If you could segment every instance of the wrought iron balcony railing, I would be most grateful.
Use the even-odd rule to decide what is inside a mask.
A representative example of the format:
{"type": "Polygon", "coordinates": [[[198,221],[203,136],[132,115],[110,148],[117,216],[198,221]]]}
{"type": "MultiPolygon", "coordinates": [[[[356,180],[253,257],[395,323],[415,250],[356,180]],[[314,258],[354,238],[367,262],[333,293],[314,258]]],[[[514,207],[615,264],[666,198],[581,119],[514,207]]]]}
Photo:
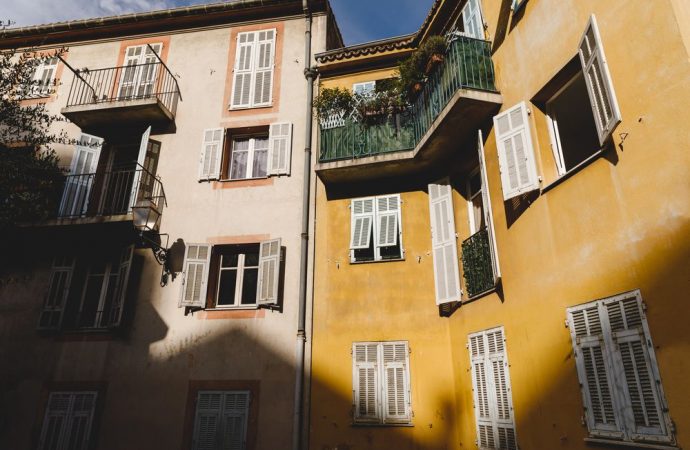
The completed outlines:
{"type": "Polygon", "coordinates": [[[488,231],[486,227],[480,230],[462,242],[462,257],[463,273],[468,297],[471,298],[490,290],[495,287],[495,280],[488,231]]]}
{"type": "Polygon", "coordinates": [[[136,64],[95,70],[85,69],[75,72],[75,78],[70,88],[67,100],[67,107],[146,99],[158,99],[174,117],[180,95],[180,90],[176,79],[165,64],[159,61],[145,64],[136,64]]]}
{"type": "Polygon", "coordinates": [[[439,115],[459,89],[469,89],[496,92],[490,42],[454,34],[450,39],[444,63],[429,76],[423,88],[407,111],[401,114],[393,115],[375,124],[368,124],[349,118],[344,121],[342,126],[334,126],[330,128],[321,127],[320,134],[321,139],[319,161],[324,162],[413,149],[417,145],[439,115]]]}
{"type": "Polygon", "coordinates": [[[167,203],[162,183],[159,178],[139,165],[135,168],[129,169],[108,171],[103,173],[94,173],[70,175],[66,176],[62,197],[57,215],[58,218],[70,218],[121,215],[130,213],[133,206],[143,200],[147,200],[160,214],[167,203]]]}

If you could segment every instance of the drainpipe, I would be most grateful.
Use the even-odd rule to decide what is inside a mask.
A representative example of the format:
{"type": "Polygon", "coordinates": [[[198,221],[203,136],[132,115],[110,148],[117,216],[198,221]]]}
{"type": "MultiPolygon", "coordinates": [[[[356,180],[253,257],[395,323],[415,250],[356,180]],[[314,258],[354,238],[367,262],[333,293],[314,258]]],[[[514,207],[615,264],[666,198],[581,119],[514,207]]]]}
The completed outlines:
{"type": "Polygon", "coordinates": [[[298,327],[296,338],[296,356],[295,387],[292,450],[298,450],[302,449],[302,435],[304,420],[304,391],[306,328],[307,282],[309,231],[310,182],[311,168],[311,156],[313,84],[316,73],[315,69],[311,67],[311,35],[312,19],[309,7],[308,0],[301,0],[305,19],[305,41],[304,72],[307,87],[306,106],[306,115],[303,184],[301,242],[298,327]]]}

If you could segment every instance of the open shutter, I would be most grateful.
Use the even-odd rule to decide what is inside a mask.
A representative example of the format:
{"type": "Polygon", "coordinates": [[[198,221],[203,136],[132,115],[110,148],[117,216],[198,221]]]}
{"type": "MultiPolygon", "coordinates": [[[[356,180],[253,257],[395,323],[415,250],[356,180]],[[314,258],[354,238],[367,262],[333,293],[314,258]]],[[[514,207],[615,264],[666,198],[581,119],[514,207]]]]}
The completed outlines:
{"type": "Polygon", "coordinates": [[[103,138],[98,137],[83,133],[75,146],[75,151],[72,160],[69,174],[74,176],[67,177],[64,188],[59,211],[59,216],[76,216],[85,214],[88,209],[90,195],[103,143],[103,138]]]}
{"type": "Polygon", "coordinates": [[[618,366],[616,373],[623,379],[616,380],[626,398],[626,407],[622,408],[623,414],[633,439],[644,439],[653,436],[663,438],[668,435],[662,404],[663,395],[660,391],[661,382],[656,367],[656,363],[653,358],[651,341],[645,328],[645,322],[640,300],[634,295],[622,298],[617,298],[604,302],[613,341],[614,357],[618,366]]]}
{"type": "Polygon", "coordinates": [[[258,286],[257,293],[257,304],[262,305],[278,304],[278,291],[280,268],[281,238],[265,241],[260,242],[258,286]]]}
{"type": "Polygon", "coordinates": [[[382,342],[383,362],[383,376],[384,386],[381,388],[384,396],[383,406],[384,410],[384,421],[387,423],[404,422],[409,422],[410,418],[410,414],[409,369],[409,354],[406,342],[382,342]]]}
{"type": "Polygon", "coordinates": [[[378,366],[378,344],[374,343],[355,343],[353,346],[353,392],[354,414],[356,421],[378,421],[379,417],[378,366]]]}
{"type": "Polygon", "coordinates": [[[184,267],[180,297],[178,307],[189,307],[204,308],[206,304],[206,299],[208,274],[211,252],[211,245],[207,244],[187,244],[185,254],[184,267]]]}
{"type": "Polygon", "coordinates": [[[193,450],[211,450],[220,448],[220,434],[223,399],[223,393],[218,391],[204,391],[198,393],[197,400],[195,421],[193,439],[193,450]]]}
{"type": "Polygon", "coordinates": [[[621,115],[606,59],[595,16],[592,14],[579,44],[579,53],[581,62],[600,143],[602,146],[621,120],[621,115]]]}
{"type": "Polygon", "coordinates": [[[67,256],[59,256],[54,259],[51,270],[49,287],[40,316],[38,329],[58,329],[60,326],[74,270],[75,261],[74,258],[67,256]]]}
{"type": "Polygon", "coordinates": [[[256,46],[256,58],[254,62],[254,75],[253,106],[259,106],[270,105],[272,101],[272,86],[274,67],[274,53],[276,30],[271,29],[262,31],[256,32],[257,39],[256,46]]]}
{"type": "Polygon", "coordinates": [[[220,176],[220,170],[223,146],[223,138],[224,130],[221,128],[215,128],[211,129],[205,129],[203,135],[202,146],[199,169],[199,180],[205,180],[218,179],[220,176]]]}
{"type": "Polygon", "coordinates": [[[143,171],[149,140],[151,130],[151,126],[149,126],[142,135],[137,159],[137,163],[135,175],[131,188],[130,207],[131,209],[137,202],[138,196],[141,184],[146,177],[143,171]]]}
{"type": "Polygon", "coordinates": [[[236,50],[234,72],[233,91],[230,108],[247,107],[251,106],[251,99],[252,77],[254,66],[253,58],[254,54],[255,32],[246,32],[244,33],[238,33],[236,44],[236,50]]]}
{"type": "Polygon", "coordinates": [[[526,102],[522,102],[494,117],[494,121],[504,200],[506,200],[539,188],[539,180],[537,175],[535,159],[528,118],[526,102]]]}
{"type": "Polygon", "coordinates": [[[108,318],[108,326],[113,327],[119,326],[121,323],[125,300],[126,300],[130,274],[134,250],[134,246],[131,245],[124,248],[121,254],[117,280],[116,290],[113,297],[113,301],[108,318]]]}
{"type": "Polygon", "coordinates": [[[460,300],[461,293],[459,277],[459,271],[451,189],[450,185],[446,184],[428,184],[432,243],[436,300],[437,305],[460,300]]]}
{"type": "Polygon", "coordinates": [[[371,242],[371,238],[374,216],[374,198],[365,198],[363,199],[353,199],[351,202],[351,236],[350,247],[352,250],[357,249],[365,249],[369,247],[371,242]]]}
{"type": "Polygon", "coordinates": [[[610,364],[604,341],[607,323],[601,320],[601,310],[598,304],[590,304],[583,308],[573,308],[568,311],[569,327],[573,344],[578,375],[580,382],[588,427],[590,432],[593,436],[614,437],[622,437],[621,425],[616,417],[615,401],[611,383],[611,372],[608,368],[610,364]]]}
{"type": "Polygon", "coordinates": [[[483,211],[489,239],[489,245],[491,253],[492,267],[494,278],[494,283],[497,283],[501,276],[495,232],[487,172],[484,152],[482,131],[478,129],[478,147],[480,174],[482,185],[481,189],[483,204],[483,211]]]}
{"type": "Polygon", "coordinates": [[[271,124],[269,130],[268,168],[268,175],[290,174],[291,158],[292,128],[292,124],[287,122],[271,124]]]}
{"type": "Polygon", "coordinates": [[[385,196],[376,198],[376,218],[377,222],[376,243],[376,247],[383,247],[396,246],[398,243],[399,227],[400,205],[400,195],[385,196]]]}

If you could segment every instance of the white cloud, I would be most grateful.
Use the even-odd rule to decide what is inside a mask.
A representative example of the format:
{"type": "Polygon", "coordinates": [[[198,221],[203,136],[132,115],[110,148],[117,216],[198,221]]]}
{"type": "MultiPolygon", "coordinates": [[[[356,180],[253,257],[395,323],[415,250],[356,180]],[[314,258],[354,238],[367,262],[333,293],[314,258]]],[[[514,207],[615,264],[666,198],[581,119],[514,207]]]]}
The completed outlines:
{"type": "Polygon", "coordinates": [[[167,0],[2,0],[3,6],[0,20],[6,21],[11,20],[16,23],[12,27],[19,27],[71,20],[90,18],[169,8],[184,3],[197,3],[193,1],[167,0]]]}

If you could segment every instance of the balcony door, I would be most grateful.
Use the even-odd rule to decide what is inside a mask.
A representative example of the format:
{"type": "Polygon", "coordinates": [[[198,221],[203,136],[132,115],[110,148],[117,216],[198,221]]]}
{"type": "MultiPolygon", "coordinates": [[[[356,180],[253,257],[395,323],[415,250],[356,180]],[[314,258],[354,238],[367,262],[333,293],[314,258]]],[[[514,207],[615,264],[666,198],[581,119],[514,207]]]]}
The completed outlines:
{"type": "Polygon", "coordinates": [[[130,208],[141,201],[150,201],[156,204],[158,196],[162,193],[156,192],[156,184],[157,180],[156,173],[161,145],[159,142],[149,139],[151,128],[149,126],[142,136],[137,161],[135,181],[132,187],[131,193],[130,208]]]}
{"type": "Polygon", "coordinates": [[[72,161],[69,175],[66,180],[59,212],[59,217],[83,216],[87,211],[89,202],[89,198],[93,185],[103,142],[102,138],[86,134],[82,134],[75,148],[75,152],[72,161]]]}
{"type": "Polygon", "coordinates": [[[157,80],[159,61],[156,55],[160,54],[162,47],[161,42],[156,44],[133,46],[127,47],[125,55],[124,67],[122,68],[119,86],[118,97],[121,100],[147,98],[151,96],[155,90],[157,80]]]}

